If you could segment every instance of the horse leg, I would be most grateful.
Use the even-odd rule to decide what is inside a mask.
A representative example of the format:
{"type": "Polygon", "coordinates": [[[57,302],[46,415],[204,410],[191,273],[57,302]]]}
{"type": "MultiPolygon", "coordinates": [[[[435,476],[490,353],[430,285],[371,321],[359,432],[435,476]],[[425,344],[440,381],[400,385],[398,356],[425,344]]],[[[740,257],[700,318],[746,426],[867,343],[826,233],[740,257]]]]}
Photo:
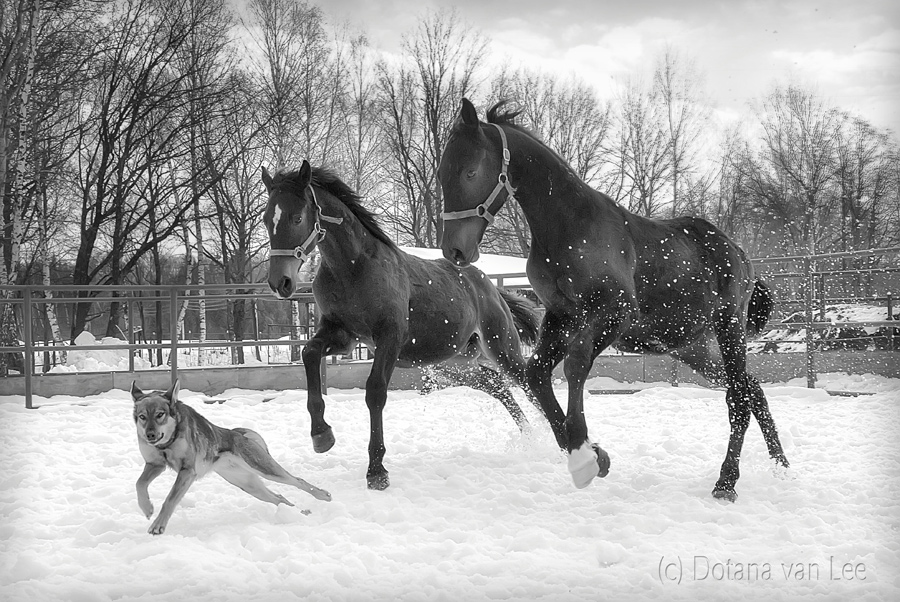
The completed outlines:
{"type": "Polygon", "coordinates": [[[740,475],[739,464],[744,439],[751,415],[754,399],[764,397],[758,382],[750,377],[746,370],[746,348],[743,322],[741,312],[732,306],[719,312],[716,317],[715,324],[716,335],[723,360],[727,386],[726,401],[728,408],[730,427],[730,434],[726,456],[721,468],[719,477],[712,492],[713,497],[734,502],[737,497],[735,486],[740,475]]]}
{"type": "Polygon", "coordinates": [[[568,438],[565,426],[566,416],[559,405],[552,388],[552,371],[562,360],[566,352],[566,334],[565,316],[548,308],[543,318],[538,342],[531,357],[526,364],[526,378],[527,388],[537,399],[544,414],[547,418],[560,449],[568,449],[568,438]]]}
{"type": "MultiPolygon", "coordinates": [[[[789,465],[782,448],[773,419],[769,410],[766,398],[757,380],[753,376],[747,375],[751,402],[750,408],[760,427],[770,456],[777,464],[786,468],[789,465]]],[[[728,380],[722,361],[714,358],[707,344],[709,338],[705,338],[692,346],[674,351],[670,354],[698,372],[712,384],[727,386],[728,380]]]]}
{"type": "Polygon", "coordinates": [[[324,419],[325,405],[322,393],[321,370],[321,359],[331,351],[345,349],[351,341],[351,335],[342,327],[333,322],[326,320],[304,347],[301,354],[306,374],[308,394],[307,406],[311,421],[311,435],[315,452],[323,453],[331,449],[335,442],[333,431],[324,419]]]}
{"type": "Polygon", "coordinates": [[[751,410],[759,425],[770,456],[775,462],[777,466],[788,468],[789,464],[780,441],[774,421],[769,409],[768,402],[757,379],[748,375],[752,387],[751,410]]]}
{"type": "Polygon", "coordinates": [[[530,426],[523,412],[512,396],[509,385],[509,379],[514,380],[523,390],[530,403],[546,416],[545,411],[527,385],[525,361],[521,354],[521,343],[517,336],[512,335],[506,328],[496,328],[493,332],[487,331],[484,337],[480,339],[481,350],[484,355],[496,362],[502,373],[509,378],[505,379],[494,371],[482,366],[483,374],[491,374],[490,380],[492,389],[497,392],[487,391],[503,403],[522,432],[530,426]]]}
{"type": "Polygon", "coordinates": [[[368,449],[369,463],[366,476],[368,489],[383,490],[389,486],[389,475],[383,464],[383,459],[386,451],[383,435],[383,410],[386,404],[387,390],[391,377],[399,355],[400,345],[399,337],[393,336],[387,339],[383,337],[375,337],[375,355],[372,369],[366,383],[366,390],[365,399],[370,415],[370,437],[368,449]]]}
{"type": "Polygon", "coordinates": [[[511,392],[508,381],[498,372],[486,366],[477,366],[473,369],[478,371],[474,381],[473,388],[484,391],[498,400],[509,413],[521,432],[525,432],[529,429],[530,423],[519,405],[515,400],[511,392]]]}
{"type": "Polygon", "coordinates": [[[610,456],[598,445],[590,441],[583,409],[583,399],[584,385],[595,358],[614,338],[614,328],[609,324],[602,325],[587,324],[569,344],[564,363],[564,371],[568,385],[568,405],[566,419],[566,426],[569,453],[568,468],[576,488],[584,488],[597,476],[606,477],[610,467],[610,456]]]}

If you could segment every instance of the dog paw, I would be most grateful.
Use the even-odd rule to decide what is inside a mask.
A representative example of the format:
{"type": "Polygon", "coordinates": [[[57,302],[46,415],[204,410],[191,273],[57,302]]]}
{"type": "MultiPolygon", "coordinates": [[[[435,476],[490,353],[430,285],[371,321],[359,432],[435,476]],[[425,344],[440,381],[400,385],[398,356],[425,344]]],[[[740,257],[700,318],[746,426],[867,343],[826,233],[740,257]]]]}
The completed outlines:
{"type": "Polygon", "coordinates": [[[164,533],[167,525],[158,519],[152,523],[150,528],[148,529],[148,533],[152,535],[160,535],[164,533]]]}
{"type": "Polygon", "coordinates": [[[138,502],[140,509],[147,519],[150,519],[154,512],[154,507],[152,503],[147,499],[143,500],[139,499],[138,502]]]}

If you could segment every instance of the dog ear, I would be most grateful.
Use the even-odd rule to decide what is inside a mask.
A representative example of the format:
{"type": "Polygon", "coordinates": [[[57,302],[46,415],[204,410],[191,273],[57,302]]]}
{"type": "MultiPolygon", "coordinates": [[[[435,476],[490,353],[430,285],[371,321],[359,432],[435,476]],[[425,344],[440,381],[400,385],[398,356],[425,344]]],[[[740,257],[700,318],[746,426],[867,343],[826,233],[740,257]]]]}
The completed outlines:
{"type": "Polygon", "coordinates": [[[180,384],[178,379],[176,379],[165,394],[165,397],[169,399],[172,408],[178,400],[178,396],[180,389],[180,384]]]}
{"type": "Polygon", "coordinates": [[[136,403],[142,395],[143,397],[143,391],[136,385],[136,381],[133,381],[131,387],[130,391],[133,399],[136,403]]]}

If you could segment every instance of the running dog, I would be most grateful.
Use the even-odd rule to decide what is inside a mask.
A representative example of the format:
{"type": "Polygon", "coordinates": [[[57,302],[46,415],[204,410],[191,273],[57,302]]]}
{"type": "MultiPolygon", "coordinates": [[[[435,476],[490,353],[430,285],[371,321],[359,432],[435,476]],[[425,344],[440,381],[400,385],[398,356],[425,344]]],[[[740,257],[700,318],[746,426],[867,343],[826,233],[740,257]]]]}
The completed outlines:
{"type": "Polygon", "coordinates": [[[330,494],[289,473],[272,458],[263,439],[258,433],[246,428],[227,429],[214,425],[189,406],[178,400],[179,385],[177,380],[167,392],[155,391],[143,393],[133,381],[131,392],[134,402],[133,416],[136,426],[140,451],[146,463],[143,472],[136,483],[137,497],[140,508],[148,519],[153,515],[154,507],[149,498],[148,485],[169,466],[177,472],[177,477],[158,515],[149,528],[149,534],[162,535],[177,505],[195,480],[213,470],[227,481],[261,500],[275,504],[282,503],[293,506],[286,498],[269,490],[259,477],[297,487],[320,500],[331,501],[330,494]]]}

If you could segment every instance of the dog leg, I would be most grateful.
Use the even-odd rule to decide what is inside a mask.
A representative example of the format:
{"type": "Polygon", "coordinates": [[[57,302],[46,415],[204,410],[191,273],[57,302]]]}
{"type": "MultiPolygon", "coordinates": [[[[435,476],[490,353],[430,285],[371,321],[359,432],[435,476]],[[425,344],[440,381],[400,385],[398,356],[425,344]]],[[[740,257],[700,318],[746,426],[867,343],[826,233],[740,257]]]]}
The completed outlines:
{"type": "Polygon", "coordinates": [[[152,516],[154,509],[153,505],[149,498],[148,487],[151,482],[164,472],[165,468],[165,464],[160,464],[146,463],[143,471],[136,483],[136,490],[139,507],[148,519],[152,516]]]}
{"type": "Polygon", "coordinates": [[[245,428],[234,428],[232,430],[257,443],[268,453],[268,447],[261,435],[255,431],[245,428]]]}
{"type": "Polygon", "coordinates": [[[196,473],[193,469],[187,468],[183,468],[178,473],[172,488],[163,504],[159,514],[152,524],[148,531],[150,534],[157,535],[164,533],[168,522],[172,515],[175,508],[196,479],[196,473]]]}
{"type": "Polygon", "coordinates": [[[211,468],[227,481],[251,495],[263,501],[277,505],[281,503],[291,506],[295,505],[288,500],[267,488],[257,474],[253,472],[245,462],[234,456],[228,457],[227,455],[222,457],[211,468]]]}
{"type": "Polygon", "coordinates": [[[254,440],[244,437],[243,440],[235,440],[235,451],[253,472],[266,479],[296,487],[308,493],[317,499],[325,501],[331,501],[332,497],[330,493],[314,486],[302,479],[292,475],[279,465],[265,449],[254,440]]]}

